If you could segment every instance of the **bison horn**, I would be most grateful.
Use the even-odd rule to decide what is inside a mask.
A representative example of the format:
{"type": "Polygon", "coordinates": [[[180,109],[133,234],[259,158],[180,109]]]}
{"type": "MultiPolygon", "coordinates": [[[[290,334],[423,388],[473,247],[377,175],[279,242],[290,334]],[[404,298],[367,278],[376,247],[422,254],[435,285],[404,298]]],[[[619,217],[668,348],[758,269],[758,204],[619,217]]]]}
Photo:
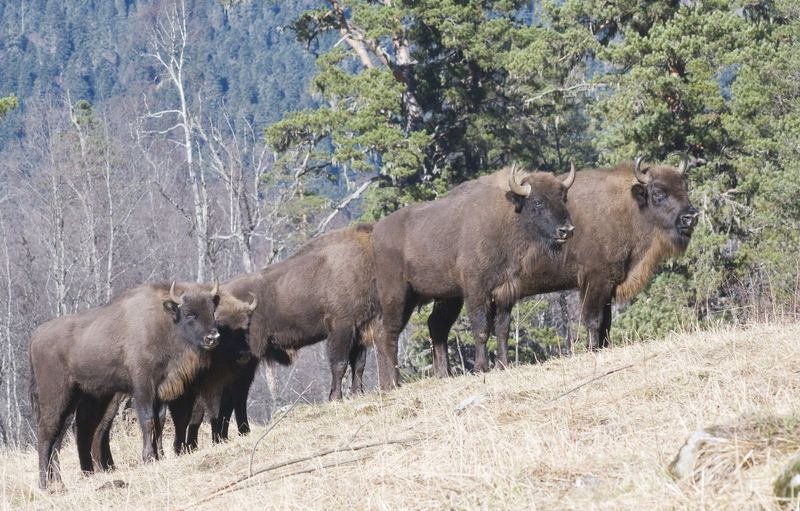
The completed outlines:
{"type": "Polygon", "coordinates": [[[568,189],[571,187],[574,182],[576,174],[576,169],[574,163],[575,162],[571,162],[571,167],[570,171],[568,175],[563,181],[562,183],[565,188],[568,189]]]}
{"type": "Polygon", "coordinates": [[[252,299],[249,305],[248,306],[249,311],[252,313],[256,308],[258,304],[258,300],[257,295],[251,292],[249,294],[251,295],[252,299]]]}
{"type": "Polygon", "coordinates": [[[636,178],[640,183],[645,184],[650,182],[651,178],[641,171],[641,164],[643,160],[643,156],[639,156],[635,159],[634,164],[633,171],[636,178]]]}
{"type": "Polygon", "coordinates": [[[218,279],[215,279],[214,286],[212,289],[211,293],[213,296],[217,296],[219,291],[219,283],[218,279]]]}
{"type": "Polygon", "coordinates": [[[508,182],[510,190],[514,193],[521,196],[528,197],[531,192],[531,185],[526,183],[522,184],[517,181],[516,175],[517,171],[517,166],[515,162],[508,172],[508,182]]]}
{"type": "Polygon", "coordinates": [[[170,300],[179,305],[182,304],[182,296],[180,297],[176,296],[175,291],[175,281],[172,281],[172,283],[170,289],[170,300]]]}
{"type": "Polygon", "coordinates": [[[688,154],[684,153],[683,152],[681,162],[678,167],[678,170],[679,174],[683,175],[688,168],[689,163],[688,154]]]}

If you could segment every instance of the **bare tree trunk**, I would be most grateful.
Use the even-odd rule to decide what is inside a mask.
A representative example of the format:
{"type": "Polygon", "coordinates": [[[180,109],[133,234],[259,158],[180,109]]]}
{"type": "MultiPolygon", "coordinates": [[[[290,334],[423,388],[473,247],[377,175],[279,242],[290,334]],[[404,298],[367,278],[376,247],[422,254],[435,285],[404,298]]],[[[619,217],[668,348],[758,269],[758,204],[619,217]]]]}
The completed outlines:
{"type": "Polygon", "coordinates": [[[110,301],[113,293],[113,286],[112,282],[113,278],[114,258],[116,226],[115,218],[114,199],[112,194],[111,177],[111,165],[109,151],[110,144],[108,132],[106,127],[105,135],[104,166],[104,173],[106,189],[107,210],[108,222],[106,267],[104,287],[105,287],[105,302],[110,301]]]}
{"type": "Polygon", "coordinates": [[[181,0],[175,7],[172,13],[164,20],[159,20],[158,26],[153,35],[153,52],[148,55],[157,61],[165,72],[179,99],[179,104],[177,108],[147,114],[149,118],[159,119],[167,115],[174,115],[177,123],[156,133],[166,135],[176,130],[180,130],[182,136],[176,142],[181,146],[188,173],[193,202],[193,224],[196,254],[196,281],[201,282],[206,280],[206,262],[209,254],[208,205],[208,195],[203,167],[195,162],[194,133],[196,122],[189,109],[184,78],[185,53],[188,42],[187,17],[185,2],[181,0]]]}

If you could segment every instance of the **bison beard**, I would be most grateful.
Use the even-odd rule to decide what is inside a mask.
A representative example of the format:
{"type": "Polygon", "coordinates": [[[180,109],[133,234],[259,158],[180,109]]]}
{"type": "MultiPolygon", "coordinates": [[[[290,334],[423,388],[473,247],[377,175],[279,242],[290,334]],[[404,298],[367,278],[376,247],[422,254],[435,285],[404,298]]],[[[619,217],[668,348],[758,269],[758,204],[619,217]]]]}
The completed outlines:
{"type": "Polygon", "coordinates": [[[398,385],[397,348],[398,337],[415,307],[429,300],[437,300],[429,321],[435,352],[440,353],[438,372],[447,372],[447,367],[441,365],[442,355],[446,355],[446,335],[465,302],[476,343],[476,370],[487,370],[486,342],[494,321],[497,299],[512,302],[519,297],[523,276],[531,274],[536,265],[559,254],[573,230],[565,203],[567,191],[575,177],[574,166],[564,183],[550,174],[538,172],[525,174],[519,179],[513,167],[457,186],[443,199],[403,208],[380,220],[375,226],[373,235],[378,291],[383,318],[383,331],[377,344],[380,387],[386,391],[398,385]]]}

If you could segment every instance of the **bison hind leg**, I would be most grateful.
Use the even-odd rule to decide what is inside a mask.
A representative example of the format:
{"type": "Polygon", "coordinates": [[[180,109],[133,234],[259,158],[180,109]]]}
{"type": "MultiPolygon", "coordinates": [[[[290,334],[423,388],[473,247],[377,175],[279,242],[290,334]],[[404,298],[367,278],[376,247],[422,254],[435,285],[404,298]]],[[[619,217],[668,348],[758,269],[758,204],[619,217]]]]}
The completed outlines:
{"type": "Polygon", "coordinates": [[[442,378],[450,376],[451,372],[449,364],[448,349],[447,343],[450,330],[457,319],[463,304],[463,299],[459,298],[436,301],[427,322],[433,350],[433,363],[435,376],[442,378]]]}
{"type": "MultiPolygon", "coordinates": [[[[86,474],[91,474],[94,470],[95,461],[99,466],[101,459],[93,459],[93,446],[95,437],[106,413],[113,396],[99,398],[88,395],[82,395],[76,406],[75,417],[76,441],[81,469],[86,474]]],[[[101,436],[108,432],[104,427],[104,431],[100,431],[101,436]]]]}
{"type": "Polygon", "coordinates": [[[331,390],[329,396],[330,401],[342,399],[342,380],[349,364],[349,358],[353,343],[353,333],[351,328],[334,330],[329,332],[327,343],[327,350],[331,372],[331,390]]]}
{"type": "Polygon", "coordinates": [[[79,397],[77,389],[63,382],[50,381],[39,381],[37,429],[40,487],[44,489],[51,482],[61,483],[60,465],[58,458],[58,452],[70,417],[74,411],[79,397]]]}
{"type": "Polygon", "coordinates": [[[358,339],[353,344],[349,354],[349,360],[351,371],[352,381],[351,394],[356,395],[363,394],[364,390],[363,383],[363,375],[366,364],[366,356],[367,348],[358,339]]]}

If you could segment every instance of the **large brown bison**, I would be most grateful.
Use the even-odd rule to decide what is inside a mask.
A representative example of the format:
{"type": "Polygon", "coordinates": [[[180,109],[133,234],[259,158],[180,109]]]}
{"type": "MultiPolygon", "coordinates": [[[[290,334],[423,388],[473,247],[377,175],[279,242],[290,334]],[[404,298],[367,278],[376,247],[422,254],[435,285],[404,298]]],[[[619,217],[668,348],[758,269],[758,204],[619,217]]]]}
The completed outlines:
{"type": "MultiPolygon", "coordinates": [[[[562,250],[561,257],[554,259],[539,259],[517,283],[517,297],[577,288],[580,294],[581,318],[588,331],[588,346],[594,348],[608,345],[611,322],[611,305],[613,300],[629,300],[644,287],[661,261],[686,250],[697,221],[698,211],[690,202],[684,177],[687,166],[686,158],[678,167],[643,164],[641,157],[632,162],[624,162],[615,167],[578,171],[567,205],[577,234],[562,250]]],[[[437,304],[429,320],[434,350],[436,375],[444,376],[448,373],[446,350],[447,335],[456,317],[440,312],[448,307],[458,310],[462,304],[437,304]]],[[[497,302],[496,330],[498,345],[497,362],[500,367],[508,364],[507,343],[513,301],[497,302]]]]}
{"type": "Polygon", "coordinates": [[[201,369],[207,366],[210,360],[209,352],[219,344],[219,334],[215,326],[214,313],[219,300],[216,287],[172,282],[171,286],[165,283],[149,284],[130,290],[108,304],[76,314],[57,318],[40,326],[34,331],[29,349],[31,369],[31,398],[37,422],[40,485],[44,488],[53,480],[60,481],[57,451],[67,421],[74,410],[81,469],[88,472],[93,470],[91,455],[92,440],[102,413],[117,393],[133,394],[143,438],[142,458],[146,461],[158,457],[159,412],[163,403],[179,397],[201,369]]]}
{"type": "Polygon", "coordinates": [[[475,368],[481,372],[488,368],[485,344],[493,323],[496,303],[512,303],[517,299],[523,277],[533,274],[532,269],[543,260],[549,261],[557,257],[574,230],[565,204],[567,192],[575,177],[574,165],[564,182],[550,174],[541,172],[527,173],[519,180],[513,167],[460,185],[442,199],[403,208],[381,219],[374,227],[373,238],[378,290],[383,320],[383,331],[377,346],[381,389],[390,389],[398,384],[397,351],[398,337],[416,306],[428,300],[438,300],[436,314],[456,319],[462,303],[466,302],[471,326],[476,342],[475,368]]]}
{"type": "Polygon", "coordinates": [[[371,239],[372,225],[360,224],[353,227],[337,230],[309,241],[293,255],[285,260],[269,266],[258,272],[240,275],[222,284],[221,289],[243,300],[252,294],[258,298],[258,303],[251,320],[248,340],[252,352],[261,359],[279,358],[281,353],[291,352],[326,339],[331,373],[330,399],[340,399],[342,379],[349,363],[353,366],[353,392],[363,390],[362,378],[366,349],[364,342],[379,314],[371,239]]]}

